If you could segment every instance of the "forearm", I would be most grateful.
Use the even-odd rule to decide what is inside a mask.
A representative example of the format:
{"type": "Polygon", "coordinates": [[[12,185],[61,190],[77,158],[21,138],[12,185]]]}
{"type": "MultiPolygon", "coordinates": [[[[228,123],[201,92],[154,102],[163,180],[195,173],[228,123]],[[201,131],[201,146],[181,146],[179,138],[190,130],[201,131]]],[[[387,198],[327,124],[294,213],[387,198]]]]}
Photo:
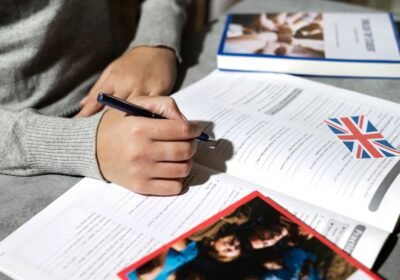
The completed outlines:
{"type": "Polygon", "coordinates": [[[186,7],[191,0],[146,0],[141,7],[141,16],[135,38],[129,47],[144,46],[162,46],[174,49],[179,60],[180,59],[179,55],[182,29],[186,19],[186,7]]]}
{"type": "Polygon", "coordinates": [[[21,112],[12,112],[0,108],[0,173],[6,174],[23,176],[39,174],[52,173],[87,176],[93,178],[102,179],[96,159],[96,136],[98,124],[101,117],[101,113],[88,118],[72,119],[44,116],[32,110],[25,110],[21,112]]]}

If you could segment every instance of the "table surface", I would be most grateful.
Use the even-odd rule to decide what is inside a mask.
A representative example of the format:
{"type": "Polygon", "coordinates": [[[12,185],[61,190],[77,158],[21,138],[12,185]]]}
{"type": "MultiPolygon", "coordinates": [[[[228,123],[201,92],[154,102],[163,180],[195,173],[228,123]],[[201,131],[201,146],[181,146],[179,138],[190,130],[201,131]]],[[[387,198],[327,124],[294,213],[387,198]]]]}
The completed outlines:
{"type": "MultiPolygon", "coordinates": [[[[61,195],[79,181],[81,177],[76,177],[57,175],[47,175],[28,177],[14,177],[0,174],[0,240],[3,239],[61,195]]],[[[188,36],[185,40],[182,48],[184,61],[181,73],[181,88],[188,86],[202,78],[216,68],[216,53],[224,23],[224,16],[217,21],[213,22],[201,33],[188,36]]],[[[342,12],[357,11],[365,12],[372,11],[366,8],[339,3],[320,0],[270,0],[266,1],[256,0],[245,0],[232,7],[231,12],[255,12],[266,11],[270,12],[289,11],[338,11],[342,12]]],[[[364,93],[400,103],[400,95],[398,91],[400,87],[400,80],[380,79],[353,79],[308,77],[308,79],[364,93]]],[[[397,239],[400,235],[397,231],[382,252],[376,266],[377,272],[382,276],[388,279],[400,279],[400,245],[397,239]]],[[[0,280],[10,279],[0,273],[0,280]]]]}

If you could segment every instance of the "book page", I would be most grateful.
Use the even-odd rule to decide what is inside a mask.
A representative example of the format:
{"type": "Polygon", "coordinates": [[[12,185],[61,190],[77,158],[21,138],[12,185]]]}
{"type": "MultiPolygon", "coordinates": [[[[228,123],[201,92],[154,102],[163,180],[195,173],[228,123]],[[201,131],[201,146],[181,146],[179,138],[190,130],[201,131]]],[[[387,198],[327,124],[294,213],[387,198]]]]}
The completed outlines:
{"type": "Polygon", "coordinates": [[[266,191],[262,192],[268,196],[273,197],[275,201],[281,205],[301,220],[346,252],[358,260],[368,268],[372,267],[382,247],[389,235],[389,233],[376,228],[325,210],[291,198],[289,197],[266,191]]]}
{"type": "Polygon", "coordinates": [[[152,197],[136,194],[116,185],[85,178],[37,215],[0,243],[0,270],[16,279],[86,279],[115,279],[118,271],[152,251],[187,231],[249,193],[249,189],[243,188],[238,181],[223,174],[213,175],[196,168],[185,182],[190,188],[184,195],[167,197],[152,197]]]}
{"type": "MultiPolygon", "coordinates": [[[[168,197],[148,197],[133,193],[119,186],[90,179],[84,179],[0,243],[0,270],[17,279],[114,279],[117,272],[173,239],[184,233],[260,187],[228,175],[222,173],[218,174],[207,168],[195,164],[193,171],[186,181],[189,189],[184,195],[168,197]]],[[[284,206],[340,247],[345,249],[367,267],[371,266],[387,235],[386,233],[358,222],[310,207],[275,192],[264,191],[265,194],[284,206]],[[355,230],[361,225],[364,229],[352,238],[355,230]],[[360,254],[361,250],[370,254],[360,254]]]]}
{"type": "Polygon", "coordinates": [[[203,142],[199,148],[197,161],[204,165],[227,173],[342,215],[380,228],[386,231],[392,231],[400,212],[400,179],[398,175],[400,170],[399,157],[375,159],[356,159],[328,128],[323,121],[328,118],[359,115],[366,115],[387,139],[396,147],[400,147],[400,105],[354,92],[329,86],[287,75],[260,73],[247,73],[215,71],[203,80],[174,96],[182,111],[188,119],[202,121],[207,132],[221,140],[215,149],[211,150],[203,142]]]}

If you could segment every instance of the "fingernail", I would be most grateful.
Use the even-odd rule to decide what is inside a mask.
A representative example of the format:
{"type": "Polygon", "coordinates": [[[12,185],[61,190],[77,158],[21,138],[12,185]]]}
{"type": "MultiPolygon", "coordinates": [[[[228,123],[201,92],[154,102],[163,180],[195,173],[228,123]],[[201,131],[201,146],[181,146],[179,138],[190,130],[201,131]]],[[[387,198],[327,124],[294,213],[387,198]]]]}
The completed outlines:
{"type": "Polygon", "coordinates": [[[201,133],[203,129],[201,123],[202,122],[195,121],[193,122],[192,123],[196,125],[196,129],[198,133],[201,133]]]}

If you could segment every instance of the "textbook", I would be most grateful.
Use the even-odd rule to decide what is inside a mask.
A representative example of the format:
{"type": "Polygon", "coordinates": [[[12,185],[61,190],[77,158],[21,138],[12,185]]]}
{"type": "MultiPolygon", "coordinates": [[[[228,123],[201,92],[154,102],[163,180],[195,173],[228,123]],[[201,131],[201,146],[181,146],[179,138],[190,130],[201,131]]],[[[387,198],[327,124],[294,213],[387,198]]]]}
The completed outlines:
{"type": "Polygon", "coordinates": [[[118,275],[122,280],[145,279],[271,279],[334,279],[338,280],[351,279],[381,279],[347,254],[296,218],[273,201],[258,192],[253,192],[179,237],[163,246],[139,261],[122,270],[118,275]]]}
{"type": "Polygon", "coordinates": [[[400,48],[399,23],[394,21],[393,16],[387,13],[332,13],[310,12],[298,12],[294,13],[274,13],[232,14],[228,16],[218,51],[217,58],[218,68],[224,70],[255,71],[277,72],[304,75],[354,77],[400,78],[400,48]]]}
{"type": "Polygon", "coordinates": [[[120,271],[176,238],[256,190],[274,201],[366,267],[371,268],[384,244],[396,225],[400,214],[400,157],[395,155],[400,145],[400,104],[284,74],[215,71],[203,79],[173,95],[181,111],[189,120],[200,121],[206,133],[219,141],[213,150],[206,143],[200,142],[191,173],[185,180],[186,191],[182,195],[166,197],[143,196],[129,191],[117,185],[85,178],[78,183],[0,243],[0,271],[18,279],[115,279],[120,271]],[[367,141],[354,131],[352,141],[340,139],[351,134],[334,134],[329,125],[335,125],[338,130],[344,130],[334,118],[346,121],[345,117],[358,120],[369,131],[371,122],[379,132],[365,132],[367,141]],[[364,146],[366,154],[375,147],[382,157],[355,157],[348,147],[363,149],[360,144],[364,146]],[[387,148],[383,139],[369,143],[371,137],[382,136],[393,146],[387,148]]]}

